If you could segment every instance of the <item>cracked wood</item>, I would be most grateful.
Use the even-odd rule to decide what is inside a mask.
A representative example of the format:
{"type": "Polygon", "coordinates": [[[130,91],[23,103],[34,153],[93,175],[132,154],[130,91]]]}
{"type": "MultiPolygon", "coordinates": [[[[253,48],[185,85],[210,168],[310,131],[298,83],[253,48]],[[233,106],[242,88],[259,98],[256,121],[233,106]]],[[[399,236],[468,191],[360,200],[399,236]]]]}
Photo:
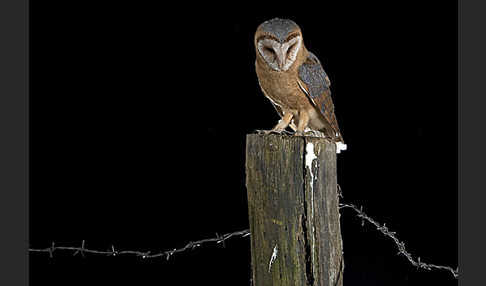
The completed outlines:
{"type": "Polygon", "coordinates": [[[246,159],[246,180],[251,238],[252,282],[256,286],[277,285],[281,286],[290,285],[294,286],[307,285],[322,286],[326,285],[341,286],[343,266],[342,244],[339,217],[336,170],[336,147],[334,143],[322,138],[300,137],[272,134],[251,134],[247,136],[246,159]],[[278,247],[278,255],[273,251],[278,247]],[[268,261],[272,261],[270,269],[268,261]]]}

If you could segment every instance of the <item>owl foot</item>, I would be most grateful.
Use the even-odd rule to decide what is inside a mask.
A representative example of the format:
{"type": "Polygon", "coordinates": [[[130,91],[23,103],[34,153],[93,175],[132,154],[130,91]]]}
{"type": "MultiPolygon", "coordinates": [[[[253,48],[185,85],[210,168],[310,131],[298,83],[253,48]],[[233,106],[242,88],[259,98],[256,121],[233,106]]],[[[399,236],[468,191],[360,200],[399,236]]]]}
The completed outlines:
{"type": "Polygon", "coordinates": [[[284,129],[276,128],[273,129],[269,131],[269,133],[280,134],[285,134],[289,135],[292,134],[284,129]]]}
{"type": "Polygon", "coordinates": [[[326,138],[326,137],[323,132],[312,130],[308,130],[306,131],[294,131],[296,132],[292,134],[295,136],[311,137],[326,138]]]}
{"type": "Polygon", "coordinates": [[[315,130],[309,130],[305,132],[305,136],[315,137],[322,138],[327,138],[325,134],[322,132],[315,130]]]}
{"type": "Polygon", "coordinates": [[[305,136],[303,131],[297,131],[292,135],[297,136],[305,136]]]}
{"type": "Polygon", "coordinates": [[[288,131],[284,130],[277,129],[274,129],[270,130],[256,130],[257,133],[260,134],[266,135],[271,134],[275,134],[282,135],[280,134],[292,135],[292,133],[288,131]]]}

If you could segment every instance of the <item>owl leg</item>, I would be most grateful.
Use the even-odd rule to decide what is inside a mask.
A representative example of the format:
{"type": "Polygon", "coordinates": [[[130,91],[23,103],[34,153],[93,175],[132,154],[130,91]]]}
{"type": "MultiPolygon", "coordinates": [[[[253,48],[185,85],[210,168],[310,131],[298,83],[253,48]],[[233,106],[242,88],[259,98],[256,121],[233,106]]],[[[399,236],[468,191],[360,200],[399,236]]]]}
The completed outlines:
{"type": "Polygon", "coordinates": [[[296,131],[294,135],[297,136],[304,136],[304,131],[308,125],[310,119],[309,115],[306,111],[303,111],[299,112],[299,118],[296,131]]]}
{"type": "Polygon", "coordinates": [[[284,131],[289,125],[293,117],[293,114],[290,112],[284,112],[284,116],[282,118],[278,123],[271,131],[272,132],[280,133],[284,131]]]}

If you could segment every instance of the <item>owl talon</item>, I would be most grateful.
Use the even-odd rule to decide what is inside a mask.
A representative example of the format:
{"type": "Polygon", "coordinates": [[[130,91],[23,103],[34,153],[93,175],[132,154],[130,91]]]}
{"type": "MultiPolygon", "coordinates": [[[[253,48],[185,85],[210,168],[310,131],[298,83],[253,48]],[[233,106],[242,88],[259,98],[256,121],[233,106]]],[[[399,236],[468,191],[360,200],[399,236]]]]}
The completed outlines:
{"type": "Polygon", "coordinates": [[[297,131],[292,135],[297,136],[305,136],[303,131],[297,131]]]}
{"type": "Polygon", "coordinates": [[[282,129],[272,129],[270,132],[270,133],[281,134],[286,131],[282,129]]]}
{"type": "Polygon", "coordinates": [[[309,131],[297,131],[292,135],[296,136],[311,137],[326,138],[326,137],[323,133],[318,131],[311,130],[309,131]]]}
{"type": "Polygon", "coordinates": [[[273,130],[256,130],[256,132],[257,134],[266,135],[273,133],[278,133],[273,130]]]}
{"type": "Polygon", "coordinates": [[[256,133],[261,135],[265,135],[268,134],[269,131],[267,130],[255,130],[256,133]]]}
{"type": "Polygon", "coordinates": [[[290,132],[284,129],[275,129],[277,130],[272,130],[269,132],[281,135],[282,134],[288,135],[292,135],[292,132],[290,132]]]}
{"type": "Polygon", "coordinates": [[[306,132],[305,131],[305,136],[315,137],[322,138],[327,138],[324,133],[316,130],[310,130],[306,132]]]}
{"type": "Polygon", "coordinates": [[[288,131],[284,130],[276,129],[273,129],[269,130],[256,130],[256,133],[265,135],[272,134],[276,134],[280,135],[284,134],[288,135],[292,135],[292,133],[288,131]]]}

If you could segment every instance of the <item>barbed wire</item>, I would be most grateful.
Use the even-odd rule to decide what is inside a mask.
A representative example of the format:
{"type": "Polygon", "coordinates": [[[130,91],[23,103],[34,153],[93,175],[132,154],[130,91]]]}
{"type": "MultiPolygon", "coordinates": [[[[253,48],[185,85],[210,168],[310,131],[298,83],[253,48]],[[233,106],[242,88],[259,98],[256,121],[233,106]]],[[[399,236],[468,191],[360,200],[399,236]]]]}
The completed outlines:
{"type": "Polygon", "coordinates": [[[187,243],[184,247],[170,250],[157,252],[153,253],[149,251],[120,250],[116,250],[113,244],[109,250],[99,250],[86,248],[85,240],[83,240],[80,247],[64,246],[56,246],[53,241],[50,247],[37,249],[33,248],[29,248],[29,252],[35,252],[48,253],[52,259],[55,251],[72,251],[74,256],[80,253],[83,257],[85,253],[112,256],[137,256],[146,259],[164,257],[168,260],[173,255],[188,250],[192,250],[204,244],[211,243],[221,244],[225,247],[225,241],[232,237],[246,237],[250,235],[249,229],[245,230],[220,235],[216,232],[216,237],[204,239],[187,243]]]}
{"type": "MultiPolygon", "coordinates": [[[[151,251],[116,250],[113,244],[109,250],[99,250],[86,248],[85,240],[83,240],[80,247],[64,246],[56,246],[53,241],[50,247],[37,249],[33,248],[29,248],[29,252],[33,252],[48,253],[52,259],[55,251],[72,251],[74,256],[80,253],[83,257],[85,253],[112,256],[136,256],[146,259],[164,257],[168,260],[172,255],[197,248],[204,244],[213,243],[225,245],[225,241],[232,237],[245,237],[250,236],[250,229],[228,233],[220,235],[217,232],[215,237],[190,242],[181,248],[152,253],[151,251]]],[[[405,249],[405,243],[398,239],[395,232],[390,231],[385,224],[382,225],[370,217],[363,211],[363,207],[357,207],[357,205],[340,203],[339,206],[340,209],[350,208],[356,212],[357,217],[361,218],[362,222],[361,225],[364,226],[364,222],[366,221],[375,226],[377,230],[387,237],[393,240],[399,251],[397,255],[404,255],[412,265],[418,268],[426,270],[444,270],[449,271],[456,279],[459,275],[459,269],[454,269],[451,267],[432,264],[422,262],[420,258],[414,259],[410,253],[405,249]]],[[[338,185],[338,194],[342,199],[342,191],[338,185]]]]}
{"type": "Polygon", "coordinates": [[[422,262],[420,258],[414,259],[411,254],[407,251],[405,247],[405,243],[400,241],[397,237],[395,232],[390,231],[386,226],[385,223],[382,225],[371,218],[364,212],[362,206],[359,208],[352,204],[344,204],[340,203],[339,206],[340,209],[346,208],[350,208],[355,211],[358,217],[362,219],[361,225],[364,226],[365,220],[375,226],[377,230],[394,241],[399,251],[396,255],[401,255],[405,256],[412,265],[418,268],[429,270],[446,270],[450,272],[456,279],[459,274],[459,269],[453,269],[453,267],[430,264],[422,262]]]}

